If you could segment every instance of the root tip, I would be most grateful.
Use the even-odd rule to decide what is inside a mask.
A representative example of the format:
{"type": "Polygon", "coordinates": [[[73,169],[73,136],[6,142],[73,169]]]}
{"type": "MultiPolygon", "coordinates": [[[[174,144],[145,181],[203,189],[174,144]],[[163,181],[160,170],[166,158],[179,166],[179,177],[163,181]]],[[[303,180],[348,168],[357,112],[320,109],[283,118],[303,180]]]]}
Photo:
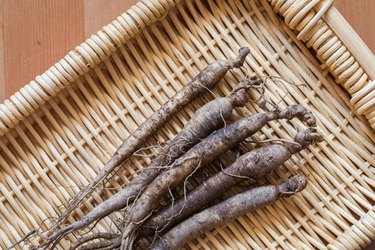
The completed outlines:
{"type": "Polygon", "coordinates": [[[230,61],[230,68],[238,68],[242,66],[245,60],[247,55],[250,53],[250,49],[247,47],[243,47],[239,49],[238,56],[230,61]]]}
{"type": "Polygon", "coordinates": [[[311,127],[304,131],[299,132],[295,137],[294,141],[298,143],[304,148],[305,148],[310,145],[323,141],[323,137],[322,134],[319,133],[315,127],[311,127]]]}
{"type": "Polygon", "coordinates": [[[301,192],[306,187],[307,183],[307,177],[300,175],[296,176],[294,176],[289,179],[289,180],[282,184],[281,193],[282,196],[287,196],[287,197],[299,192],[301,192]]]}
{"type": "Polygon", "coordinates": [[[246,56],[250,53],[250,49],[247,47],[242,47],[240,48],[238,54],[239,52],[239,57],[243,59],[244,60],[246,56]]]}

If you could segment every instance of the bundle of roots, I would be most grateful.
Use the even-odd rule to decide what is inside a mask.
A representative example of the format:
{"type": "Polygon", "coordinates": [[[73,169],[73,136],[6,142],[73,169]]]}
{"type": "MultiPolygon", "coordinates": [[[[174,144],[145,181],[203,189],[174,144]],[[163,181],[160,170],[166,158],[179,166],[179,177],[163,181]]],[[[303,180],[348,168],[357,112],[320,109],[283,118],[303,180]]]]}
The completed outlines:
{"type": "Polygon", "coordinates": [[[166,145],[158,153],[144,169],[134,177],[118,192],[110,198],[98,205],[79,220],[69,225],[63,225],[67,218],[104,179],[111,178],[115,170],[145,144],[148,139],[175,113],[207,89],[212,88],[219,82],[228,70],[242,66],[249,51],[249,48],[240,48],[238,58],[215,62],[205,69],[124,141],[112,158],[94,180],[77,194],[49,231],[47,235],[43,235],[43,242],[35,248],[55,248],[61,240],[69,234],[86,228],[117,211],[124,211],[125,216],[117,232],[105,232],[93,233],[80,237],[71,245],[71,249],[131,249],[146,237],[153,239],[148,247],[154,249],[176,249],[203,232],[223,224],[253,210],[267,205],[282,197],[286,197],[301,191],[306,187],[307,179],[303,176],[294,176],[277,185],[266,185],[250,188],[246,191],[220,201],[220,195],[244,180],[255,182],[285,162],[293,155],[322,139],[316,128],[316,120],[310,111],[299,105],[292,105],[280,110],[275,104],[271,111],[249,115],[228,125],[228,121],[234,110],[253,100],[249,96],[249,89],[257,89],[263,96],[264,84],[260,77],[245,77],[227,96],[214,99],[198,109],[181,131],[166,145]],[[297,133],[292,141],[274,139],[274,143],[263,144],[250,151],[242,150],[242,154],[232,164],[206,179],[194,189],[188,192],[187,184],[197,171],[232,149],[260,130],[271,121],[283,119],[291,120],[295,118],[301,120],[309,127],[297,133]],[[161,208],[159,201],[169,194],[172,198],[171,204],[161,208]],[[180,199],[174,199],[173,193],[178,186],[183,191],[180,199]]]}

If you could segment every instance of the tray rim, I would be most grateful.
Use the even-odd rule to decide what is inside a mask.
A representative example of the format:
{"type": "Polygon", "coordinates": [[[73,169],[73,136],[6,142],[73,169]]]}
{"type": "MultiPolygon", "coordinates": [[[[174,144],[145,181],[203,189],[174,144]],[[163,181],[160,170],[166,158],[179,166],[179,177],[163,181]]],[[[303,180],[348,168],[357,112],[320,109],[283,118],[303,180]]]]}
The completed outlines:
{"type": "Polygon", "coordinates": [[[340,39],[340,40],[351,53],[360,64],[364,71],[369,75],[371,80],[375,80],[375,57],[373,53],[367,45],[359,35],[354,29],[348,22],[341,13],[336,7],[332,5],[322,17],[322,18],[331,28],[340,39]],[[356,44],[356,46],[353,45],[356,44]]]}

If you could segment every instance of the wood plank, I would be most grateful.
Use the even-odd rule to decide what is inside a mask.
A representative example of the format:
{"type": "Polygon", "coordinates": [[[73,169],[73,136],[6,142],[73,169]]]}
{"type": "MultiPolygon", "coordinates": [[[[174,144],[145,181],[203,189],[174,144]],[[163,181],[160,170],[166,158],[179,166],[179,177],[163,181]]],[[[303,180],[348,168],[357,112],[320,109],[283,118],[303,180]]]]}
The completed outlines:
{"type": "Polygon", "coordinates": [[[341,13],[359,35],[373,52],[375,52],[375,20],[373,17],[373,13],[375,13],[375,1],[367,0],[341,0],[339,1],[334,1],[334,5],[341,13]]]}
{"type": "Polygon", "coordinates": [[[8,97],[30,81],[37,75],[42,73],[56,62],[83,40],[83,0],[34,0],[30,1],[18,0],[3,0],[4,50],[5,72],[4,70],[5,84],[5,97],[8,97]]]}
{"type": "Polygon", "coordinates": [[[139,1],[137,0],[84,0],[84,30],[85,38],[89,38],[93,34],[94,34],[104,26],[110,23],[118,16],[125,12],[133,5],[139,1]]]}
{"type": "Polygon", "coordinates": [[[4,54],[4,32],[3,13],[3,0],[0,0],[0,101],[6,100],[5,99],[6,95],[5,91],[6,87],[5,82],[5,73],[4,54]]]}

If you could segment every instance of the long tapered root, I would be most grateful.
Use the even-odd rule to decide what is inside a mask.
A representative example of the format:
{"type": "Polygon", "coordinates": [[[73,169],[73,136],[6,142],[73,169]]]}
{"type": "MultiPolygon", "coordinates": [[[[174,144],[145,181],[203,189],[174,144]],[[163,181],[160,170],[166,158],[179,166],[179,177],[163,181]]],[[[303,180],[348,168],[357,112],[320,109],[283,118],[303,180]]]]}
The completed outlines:
{"type": "Polygon", "coordinates": [[[207,231],[224,224],[242,215],[275,202],[278,199],[283,196],[289,196],[301,191],[305,188],[307,181],[306,177],[302,176],[296,176],[279,185],[272,185],[257,187],[236,195],[216,205],[206,209],[198,213],[187,219],[172,229],[164,235],[153,245],[151,249],[158,250],[168,250],[177,249],[190,240],[207,231]]]}

